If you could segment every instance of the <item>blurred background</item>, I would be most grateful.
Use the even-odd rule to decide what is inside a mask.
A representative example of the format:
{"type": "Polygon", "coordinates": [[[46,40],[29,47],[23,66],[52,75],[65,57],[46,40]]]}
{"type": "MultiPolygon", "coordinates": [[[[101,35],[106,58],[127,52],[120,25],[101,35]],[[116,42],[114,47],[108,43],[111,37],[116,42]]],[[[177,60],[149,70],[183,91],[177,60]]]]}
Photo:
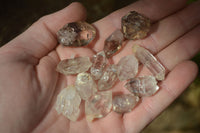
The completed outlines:
{"type": "MultiPolygon", "coordinates": [[[[141,132],[143,133],[200,133],[200,79],[199,74],[196,79],[180,97],[171,105],[156,119],[141,132]]],[[[25,30],[34,22],[44,15],[52,13],[65,7],[70,3],[75,0],[14,0],[2,0],[0,7],[0,46],[1,46],[9,41],[25,30]]],[[[135,1],[136,0],[82,0],[81,2],[86,8],[88,12],[88,17],[87,21],[91,23],[107,15],[113,11],[125,6],[135,1]]],[[[200,54],[199,54],[192,59],[199,65],[200,58],[200,54]]],[[[189,0],[188,4],[194,1],[196,0],[189,0]]]]}

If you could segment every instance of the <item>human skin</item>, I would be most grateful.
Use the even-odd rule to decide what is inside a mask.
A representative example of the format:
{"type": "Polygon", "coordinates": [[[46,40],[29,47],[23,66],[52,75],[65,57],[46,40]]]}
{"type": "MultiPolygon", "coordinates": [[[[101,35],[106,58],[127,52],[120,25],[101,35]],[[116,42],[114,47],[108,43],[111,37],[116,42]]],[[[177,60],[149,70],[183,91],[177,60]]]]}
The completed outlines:
{"type": "MultiPolygon", "coordinates": [[[[55,13],[43,17],[36,22],[26,31],[0,48],[0,132],[5,133],[26,133],[30,132],[35,133],[88,133],[92,132],[99,133],[138,133],[154,119],[182,93],[195,78],[199,69],[196,64],[189,60],[199,52],[200,44],[200,14],[200,0],[189,5],[186,4],[187,0],[141,0],[126,7],[116,11],[104,18],[94,23],[98,34],[95,40],[87,46],[82,48],[75,48],[63,47],[57,43],[56,33],[64,24],[75,21],[85,20],[86,14],[84,7],[79,3],[73,3],[64,9],[55,13]],[[97,120],[91,123],[87,122],[83,113],[83,103],[80,108],[82,113],[77,122],[72,122],[63,116],[57,114],[54,108],[56,97],[60,90],[69,85],[74,83],[75,77],[71,76],[66,77],[55,71],[56,66],[60,60],[68,58],[72,55],[79,56],[91,56],[103,49],[104,40],[116,29],[120,27],[120,21],[121,17],[131,10],[135,10],[143,14],[151,19],[153,23],[150,35],[143,40],[129,41],[118,54],[114,55],[112,59],[114,63],[118,62],[124,56],[132,53],[131,48],[134,44],[140,45],[150,50],[167,69],[165,80],[159,83],[160,89],[154,96],[143,98],[134,110],[129,113],[123,115],[112,112],[105,117],[97,120]]],[[[123,83],[119,82],[112,88],[113,92],[124,91],[123,87],[123,83]]],[[[144,74],[147,72],[145,69],[140,73],[144,74]]]]}

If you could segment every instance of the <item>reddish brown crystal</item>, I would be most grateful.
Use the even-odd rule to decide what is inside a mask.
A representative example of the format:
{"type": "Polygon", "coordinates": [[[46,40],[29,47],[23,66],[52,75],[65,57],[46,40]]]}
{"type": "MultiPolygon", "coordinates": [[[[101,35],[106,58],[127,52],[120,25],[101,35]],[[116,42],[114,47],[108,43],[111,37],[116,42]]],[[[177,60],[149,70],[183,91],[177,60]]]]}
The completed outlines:
{"type": "Polygon", "coordinates": [[[122,32],[119,30],[117,30],[113,32],[105,41],[104,47],[104,51],[106,55],[107,58],[109,58],[120,49],[121,49],[122,45],[122,42],[124,39],[122,32]]]}

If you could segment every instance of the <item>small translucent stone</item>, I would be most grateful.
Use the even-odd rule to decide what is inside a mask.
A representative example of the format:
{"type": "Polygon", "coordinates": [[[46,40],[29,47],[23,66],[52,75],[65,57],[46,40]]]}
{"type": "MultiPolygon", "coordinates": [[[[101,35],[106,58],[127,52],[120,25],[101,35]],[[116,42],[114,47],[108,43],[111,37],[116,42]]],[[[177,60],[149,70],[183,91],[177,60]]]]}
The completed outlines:
{"type": "Polygon", "coordinates": [[[148,31],[149,32],[151,24],[149,19],[146,17],[140,14],[135,11],[132,11],[130,12],[126,15],[122,17],[122,31],[124,35],[125,38],[134,40],[135,39],[141,39],[147,36],[148,31]]]}
{"type": "Polygon", "coordinates": [[[130,81],[125,84],[125,89],[126,87],[129,91],[138,96],[150,96],[154,94],[159,90],[159,85],[158,87],[157,82],[155,78],[156,77],[150,76],[142,76],[144,77],[139,77],[131,79],[130,81]]]}
{"type": "Polygon", "coordinates": [[[77,21],[79,22],[74,22],[66,24],[66,25],[57,32],[58,42],[65,46],[76,46],[74,47],[84,46],[88,44],[95,38],[96,34],[96,29],[91,25],[83,21],[77,21]]]}
{"type": "Polygon", "coordinates": [[[80,102],[81,104],[81,99],[79,95],[76,91],[76,88],[75,87],[71,85],[66,88],[65,88],[58,94],[56,104],[56,109],[58,113],[59,114],[63,114],[65,116],[69,119],[73,121],[76,121],[78,117],[80,112],[79,108],[80,102]]]}
{"type": "Polygon", "coordinates": [[[91,66],[93,64],[90,62],[90,58],[88,57],[75,57],[77,58],[67,59],[60,61],[58,65],[57,66],[57,71],[61,73],[66,75],[75,74],[87,71],[91,66]]]}
{"type": "Polygon", "coordinates": [[[107,58],[109,58],[115,53],[119,50],[120,50],[122,46],[122,42],[124,39],[123,35],[121,31],[122,30],[117,29],[119,30],[114,31],[105,41],[104,46],[104,51],[106,55],[107,58]]]}
{"type": "Polygon", "coordinates": [[[123,95],[118,95],[113,98],[113,103],[112,101],[113,105],[113,111],[117,112],[118,113],[123,113],[130,112],[135,106],[138,102],[139,101],[139,97],[137,96],[136,96],[129,94],[121,94],[123,95]]]}
{"type": "Polygon", "coordinates": [[[109,89],[116,83],[117,79],[117,66],[115,65],[111,65],[107,67],[107,68],[100,79],[99,78],[98,85],[98,89],[101,90],[105,90],[109,89]]]}
{"type": "Polygon", "coordinates": [[[137,45],[134,45],[133,48],[133,52],[140,62],[148,68],[156,78],[158,80],[164,80],[165,78],[165,69],[161,63],[147,50],[144,48],[137,45]]]}
{"type": "Polygon", "coordinates": [[[94,79],[96,80],[100,79],[101,75],[102,76],[104,68],[105,68],[107,60],[106,59],[105,53],[106,52],[102,51],[93,56],[92,60],[92,64],[93,62],[91,69],[90,67],[90,72],[94,79]]]}
{"type": "Polygon", "coordinates": [[[94,94],[97,90],[97,86],[92,77],[89,73],[83,72],[84,73],[79,73],[77,76],[76,83],[75,81],[75,86],[80,96],[83,100],[86,100],[94,94]]]}
{"type": "Polygon", "coordinates": [[[86,99],[85,105],[85,109],[86,119],[91,122],[93,121],[93,119],[97,118],[101,118],[105,116],[111,111],[112,105],[112,92],[110,91],[101,91],[103,92],[98,92],[87,100],[86,99]]]}
{"type": "Polygon", "coordinates": [[[126,56],[120,59],[120,60],[117,65],[118,67],[117,72],[119,80],[123,81],[124,80],[131,79],[129,78],[134,78],[136,75],[138,71],[138,61],[134,55],[129,55],[127,56],[126,56]]]}

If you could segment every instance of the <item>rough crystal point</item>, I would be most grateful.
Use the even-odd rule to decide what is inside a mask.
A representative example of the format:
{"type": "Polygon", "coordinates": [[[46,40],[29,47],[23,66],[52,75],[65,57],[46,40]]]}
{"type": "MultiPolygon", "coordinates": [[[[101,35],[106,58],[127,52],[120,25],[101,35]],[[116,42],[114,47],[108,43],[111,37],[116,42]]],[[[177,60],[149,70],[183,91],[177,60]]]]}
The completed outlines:
{"type": "Polygon", "coordinates": [[[139,77],[131,79],[130,81],[125,84],[125,89],[126,87],[129,91],[138,96],[150,96],[154,94],[158,91],[159,87],[157,84],[157,82],[155,78],[156,77],[150,76],[142,76],[144,77],[139,77]]]}
{"type": "Polygon", "coordinates": [[[164,80],[165,78],[165,69],[161,63],[147,50],[142,47],[138,46],[139,45],[134,45],[133,48],[133,52],[140,62],[148,68],[156,78],[158,80],[164,80]]]}
{"type": "Polygon", "coordinates": [[[115,65],[111,65],[107,67],[107,68],[100,79],[99,78],[98,85],[98,89],[101,90],[105,90],[109,89],[116,83],[117,79],[117,66],[115,65]]]}
{"type": "Polygon", "coordinates": [[[137,96],[136,96],[129,94],[121,94],[123,95],[118,95],[113,98],[113,103],[112,101],[113,105],[113,111],[117,112],[118,113],[123,113],[130,112],[135,106],[138,102],[139,101],[139,97],[137,96]]]}
{"type": "Polygon", "coordinates": [[[138,61],[134,55],[130,55],[126,56],[122,58],[121,59],[118,63],[117,65],[118,67],[117,72],[119,80],[123,81],[124,80],[131,79],[129,78],[134,78],[136,75],[138,71],[138,61]]]}
{"type": "Polygon", "coordinates": [[[96,118],[100,118],[105,116],[111,111],[112,105],[112,92],[110,91],[101,91],[103,92],[98,92],[87,100],[86,99],[85,105],[85,109],[86,119],[91,122],[96,118]]]}
{"type": "Polygon", "coordinates": [[[106,59],[105,53],[106,52],[102,51],[93,56],[92,60],[92,64],[93,62],[91,69],[90,67],[90,72],[91,74],[94,78],[96,80],[100,79],[101,75],[102,76],[104,68],[105,68],[107,60],[106,59]]]}
{"type": "Polygon", "coordinates": [[[117,29],[119,30],[114,31],[105,41],[104,46],[104,51],[106,55],[107,58],[109,58],[115,53],[119,50],[121,49],[122,45],[122,41],[124,40],[123,33],[122,34],[121,30],[117,29]]]}
{"type": "Polygon", "coordinates": [[[78,117],[80,112],[79,108],[80,102],[81,104],[81,99],[79,95],[76,91],[76,88],[75,87],[71,85],[66,88],[65,88],[58,94],[56,104],[56,109],[58,113],[58,114],[62,114],[61,113],[69,119],[73,121],[76,121],[78,117]]]}
{"type": "Polygon", "coordinates": [[[75,86],[80,96],[83,100],[86,100],[94,94],[97,90],[97,86],[92,77],[89,73],[83,72],[84,73],[79,73],[77,76],[76,83],[75,81],[75,86]]]}
{"type": "Polygon", "coordinates": [[[74,22],[66,24],[66,25],[57,32],[58,42],[65,46],[76,46],[74,47],[84,46],[88,44],[95,38],[96,34],[96,29],[91,25],[85,22],[81,21],[77,22],[74,22]]]}
{"type": "Polygon", "coordinates": [[[75,74],[87,71],[91,66],[93,64],[90,62],[90,58],[88,57],[75,57],[77,58],[67,59],[60,61],[58,65],[57,66],[57,71],[61,73],[66,75],[75,74]]]}
{"type": "Polygon", "coordinates": [[[130,12],[126,15],[122,17],[122,31],[124,35],[125,38],[134,40],[135,39],[141,39],[147,36],[148,31],[149,32],[151,24],[149,19],[146,17],[140,14],[135,11],[132,11],[130,12]]]}

